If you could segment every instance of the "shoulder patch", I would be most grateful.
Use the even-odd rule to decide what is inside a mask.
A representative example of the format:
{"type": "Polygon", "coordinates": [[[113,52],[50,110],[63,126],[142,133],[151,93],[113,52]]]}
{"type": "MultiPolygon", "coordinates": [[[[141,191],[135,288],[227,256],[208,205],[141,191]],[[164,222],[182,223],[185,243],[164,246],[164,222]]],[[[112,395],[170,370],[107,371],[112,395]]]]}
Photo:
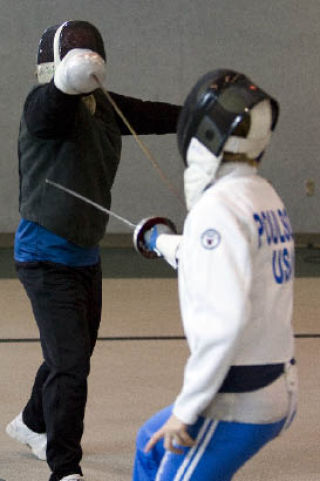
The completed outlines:
{"type": "Polygon", "coordinates": [[[201,238],[201,243],[204,248],[209,249],[215,249],[219,245],[221,240],[221,236],[219,232],[214,229],[209,229],[202,233],[201,238]]]}

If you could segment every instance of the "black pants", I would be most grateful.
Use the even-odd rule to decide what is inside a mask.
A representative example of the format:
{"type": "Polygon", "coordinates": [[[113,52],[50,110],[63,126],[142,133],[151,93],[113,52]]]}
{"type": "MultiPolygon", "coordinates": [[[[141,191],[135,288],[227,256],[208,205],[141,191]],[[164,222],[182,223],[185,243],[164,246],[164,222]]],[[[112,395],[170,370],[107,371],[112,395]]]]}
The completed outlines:
{"type": "Polygon", "coordinates": [[[82,474],[79,462],[82,456],[81,441],[85,408],[87,397],[87,379],[90,368],[90,358],[96,342],[101,316],[101,264],[88,267],[74,268],[47,262],[32,263],[16,264],[17,272],[31,302],[34,314],[39,330],[44,361],[37,373],[30,398],[23,412],[23,420],[29,428],[39,433],[47,432],[47,461],[52,473],[50,481],[56,481],[69,474],[82,474]]]}

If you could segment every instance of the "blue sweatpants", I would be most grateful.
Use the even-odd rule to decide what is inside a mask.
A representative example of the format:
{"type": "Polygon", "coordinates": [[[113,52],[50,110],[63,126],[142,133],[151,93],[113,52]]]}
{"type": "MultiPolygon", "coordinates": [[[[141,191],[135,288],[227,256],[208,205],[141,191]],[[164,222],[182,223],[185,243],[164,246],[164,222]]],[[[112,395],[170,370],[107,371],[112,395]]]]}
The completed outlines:
{"type": "Polygon", "coordinates": [[[234,475],[245,462],[253,456],[266,444],[279,434],[285,422],[285,419],[271,424],[250,424],[234,422],[217,421],[207,418],[199,418],[197,422],[189,428],[189,433],[197,442],[192,448],[182,447],[183,454],[175,454],[164,449],[163,440],[159,441],[150,452],[145,453],[144,448],[151,437],[167,420],[173,411],[171,405],[158,413],[147,421],[138,432],[133,475],[133,481],[230,481],[234,475]]]}

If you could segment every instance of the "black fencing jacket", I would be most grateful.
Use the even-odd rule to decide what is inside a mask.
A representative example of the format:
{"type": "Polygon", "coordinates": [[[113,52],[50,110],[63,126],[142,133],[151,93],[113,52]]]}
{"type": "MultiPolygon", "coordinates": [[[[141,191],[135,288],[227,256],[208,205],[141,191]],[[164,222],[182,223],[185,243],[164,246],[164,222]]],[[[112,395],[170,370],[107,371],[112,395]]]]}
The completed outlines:
{"type": "MultiPolygon", "coordinates": [[[[94,113],[91,113],[83,101],[83,97],[67,95],[58,90],[52,82],[36,87],[29,94],[25,103],[21,120],[18,145],[20,184],[20,213],[23,218],[37,223],[72,242],[80,246],[89,247],[96,246],[104,235],[109,216],[45,182],[47,178],[78,192],[106,208],[110,208],[111,198],[111,191],[121,154],[121,136],[130,134],[129,130],[115,111],[101,90],[96,90],[93,94],[96,106],[94,113]]],[[[177,121],[181,106],[160,102],[144,101],[111,92],[112,97],[135,130],[137,134],[164,134],[176,132],[177,121]]]]}

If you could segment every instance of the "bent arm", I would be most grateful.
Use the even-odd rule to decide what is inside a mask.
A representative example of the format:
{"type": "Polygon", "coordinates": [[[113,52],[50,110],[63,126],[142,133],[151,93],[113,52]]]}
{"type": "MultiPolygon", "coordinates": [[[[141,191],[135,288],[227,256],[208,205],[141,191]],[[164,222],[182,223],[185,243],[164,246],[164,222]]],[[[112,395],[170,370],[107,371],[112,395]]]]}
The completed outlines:
{"type": "Polygon", "coordinates": [[[67,95],[59,90],[54,84],[53,79],[50,83],[37,87],[31,91],[26,100],[24,108],[24,113],[27,126],[31,134],[43,138],[55,138],[66,135],[71,129],[73,125],[75,113],[79,102],[80,96],[67,95]]]}
{"type": "Polygon", "coordinates": [[[233,361],[241,333],[249,317],[250,303],[251,265],[249,244],[247,234],[235,217],[228,209],[218,205],[210,206],[207,210],[195,209],[190,212],[185,228],[179,263],[179,278],[180,300],[184,326],[190,349],[190,355],[185,367],[183,385],[174,405],[173,413],[184,422],[190,424],[195,422],[217,393],[233,361]]]}

